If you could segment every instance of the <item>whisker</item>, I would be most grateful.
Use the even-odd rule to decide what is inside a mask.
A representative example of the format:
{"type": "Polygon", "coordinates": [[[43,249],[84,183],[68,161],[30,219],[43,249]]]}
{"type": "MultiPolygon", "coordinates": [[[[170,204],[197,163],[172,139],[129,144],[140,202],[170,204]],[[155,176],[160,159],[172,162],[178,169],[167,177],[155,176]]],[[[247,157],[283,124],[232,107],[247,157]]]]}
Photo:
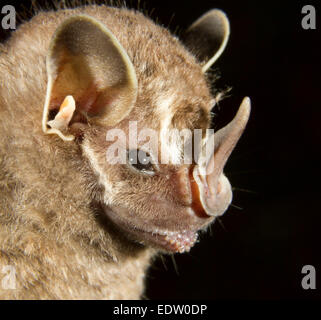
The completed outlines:
{"type": "Polygon", "coordinates": [[[179,275],[178,269],[175,259],[174,255],[172,253],[171,257],[174,267],[176,274],[179,275]]]}
{"type": "Polygon", "coordinates": [[[168,269],[166,265],[166,261],[162,255],[160,255],[161,260],[165,270],[168,271],[168,269]]]}
{"type": "Polygon", "coordinates": [[[235,205],[233,204],[231,204],[229,205],[240,210],[243,210],[243,208],[235,205]]]}
{"type": "Polygon", "coordinates": [[[220,218],[218,217],[217,216],[217,220],[225,232],[227,232],[227,230],[224,225],[220,218]]]}
{"type": "Polygon", "coordinates": [[[174,12],[171,16],[171,17],[168,23],[167,28],[170,28],[170,25],[173,21],[175,17],[175,13],[174,12]]]}
{"type": "Polygon", "coordinates": [[[236,187],[232,187],[232,190],[244,192],[254,194],[256,194],[257,196],[258,192],[252,190],[241,188],[236,187]]]}

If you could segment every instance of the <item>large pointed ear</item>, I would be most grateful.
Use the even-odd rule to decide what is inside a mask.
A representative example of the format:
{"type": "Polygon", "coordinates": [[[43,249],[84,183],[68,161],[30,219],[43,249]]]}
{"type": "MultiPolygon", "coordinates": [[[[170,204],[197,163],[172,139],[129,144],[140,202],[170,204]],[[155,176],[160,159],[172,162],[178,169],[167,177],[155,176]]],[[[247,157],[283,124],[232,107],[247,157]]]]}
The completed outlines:
{"type": "Polygon", "coordinates": [[[217,9],[213,9],[202,16],[189,27],[183,35],[183,41],[186,45],[197,57],[202,64],[203,64],[202,69],[204,73],[208,70],[219,57],[225,49],[229,36],[230,31],[229,20],[223,11],[217,9]]]}
{"type": "Polygon", "coordinates": [[[110,126],[115,125],[129,114],[136,100],[137,94],[137,81],[134,68],[125,50],[111,32],[100,22],[86,15],[78,15],[66,19],[57,29],[51,41],[46,61],[47,65],[48,81],[46,97],[43,114],[42,129],[47,134],[57,134],[64,140],[74,140],[71,128],[77,124],[94,124],[110,126]]]}

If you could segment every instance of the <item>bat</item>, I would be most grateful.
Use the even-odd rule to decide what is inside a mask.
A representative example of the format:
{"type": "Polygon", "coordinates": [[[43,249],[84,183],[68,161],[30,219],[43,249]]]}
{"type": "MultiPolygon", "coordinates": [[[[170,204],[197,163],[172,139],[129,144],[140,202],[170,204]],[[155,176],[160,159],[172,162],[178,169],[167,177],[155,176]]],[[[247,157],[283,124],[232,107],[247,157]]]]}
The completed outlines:
{"type": "Polygon", "coordinates": [[[210,128],[212,117],[211,110],[221,97],[211,93],[208,71],[222,53],[227,43],[230,30],[227,16],[221,10],[213,9],[196,20],[179,38],[138,11],[105,6],[91,5],[38,13],[29,21],[22,24],[5,43],[0,45],[0,116],[0,188],[0,266],[11,266],[14,290],[0,284],[0,299],[140,299],[144,293],[146,273],[154,258],[159,254],[188,252],[197,242],[197,234],[225,212],[232,200],[231,185],[223,172],[224,166],[246,126],[250,111],[250,98],[244,98],[235,117],[228,125],[214,133],[210,128]]]}

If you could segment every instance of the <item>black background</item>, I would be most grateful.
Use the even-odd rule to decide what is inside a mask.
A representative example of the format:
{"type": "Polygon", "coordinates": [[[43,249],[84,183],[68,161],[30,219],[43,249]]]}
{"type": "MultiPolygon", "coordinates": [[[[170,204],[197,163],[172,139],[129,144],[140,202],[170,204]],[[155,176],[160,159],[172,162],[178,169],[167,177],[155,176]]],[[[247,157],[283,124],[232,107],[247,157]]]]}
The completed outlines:
{"type": "MultiPolygon", "coordinates": [[[[170,255],[156,261],[148,274],[147,299],[285,299],[292,298],[321,299],[321,262],[320,157],[321,121],[320,86],[320,50],[321,10],[317,6],[317,1],[238,1],[224,0],[200,1],[175,0],[141,1],[141,6],[148,10],[153,18],[174,31],[178,27],[184,29],[202,14],[213,7],[223,9],[228,15],[231,25],[230,41],[224,53],[214,66],[221,76],[215,85],[221,89],[232,87],[229,97],[220,103],[220,108],[213,110],[217,113],[214,128],[219,128],[231,120],[244,96],[250,96],[252,101],[252,114],[246,131],[230,159],[226,169],[226,174],[235,188],[233,204],[221,219],[212,226],[211,231],[202,236],[200,244],[194,247],[189,254],[175,255],[176,269],[170,255]],[[301,268],[309,263],[316,268],[317,290],[303,290],[301,286],[302,275],[301,268]],[[312,4],[316,8],[317,30],[302,30],[302,6],[312,4]]],[[[15,4],[17,11],[23,11],[21,3],[30,9],[30,1],[1,1],[0,5],[15,4]]],[[[2,42],[11,32],[0,29],[0,38],[2,42]]],[[[125,1],[129,7],[137,7],[137,1],[125,1]]],[[[42,4],[43,0],[34,2],[42,4]]]]}

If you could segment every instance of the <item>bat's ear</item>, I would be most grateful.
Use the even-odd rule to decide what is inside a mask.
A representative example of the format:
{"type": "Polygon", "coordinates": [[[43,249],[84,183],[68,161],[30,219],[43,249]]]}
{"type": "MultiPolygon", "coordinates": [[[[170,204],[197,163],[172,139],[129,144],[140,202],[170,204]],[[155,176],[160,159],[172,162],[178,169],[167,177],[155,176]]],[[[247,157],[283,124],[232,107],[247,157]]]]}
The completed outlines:
{"type": "Polygon", "coordinates": [[[84,127],[88,124],[94,124],[112,126],[116,124],[129,114],[136,100],[137,94],[137,81],[134,68],[125,50],[111,32],[100,22],[86,15],[78,15],[67,19],[59,26],[52,38],[46,62],[47,66],[48,81],[46,97],[43,114],[42,129],[47,134],[57,134],[64,140],[74,140],[73,128],[80,127],[84,127]]]}
{"type": "Polygon", "coordinates": [[[230,31],[229,20],[223,11],[217,9],[213,9],[202,16],[197,20],[188,28],[183,36],[183,41],[186,45],[197,57],[202,64],[203,64],[202,69],[204,73],[206,72],[219,57],[225,48],[228,40],[230,31]]]}

